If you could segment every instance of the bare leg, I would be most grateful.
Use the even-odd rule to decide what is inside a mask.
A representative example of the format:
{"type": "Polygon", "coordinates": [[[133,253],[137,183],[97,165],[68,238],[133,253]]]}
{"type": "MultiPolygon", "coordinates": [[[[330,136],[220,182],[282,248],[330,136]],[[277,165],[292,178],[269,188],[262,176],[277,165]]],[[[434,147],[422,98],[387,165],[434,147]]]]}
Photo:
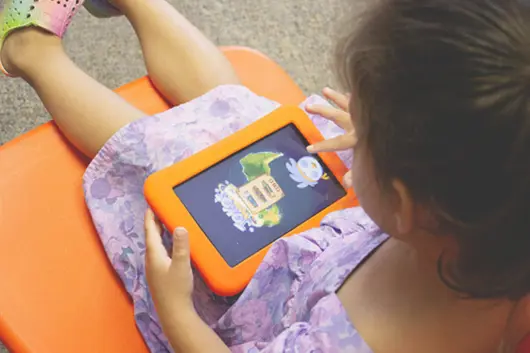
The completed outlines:
{"type": "Polygon", "coordinates": [[[119,8],[127,17],[138,35],[144,55],[148,72],[157,89],[169,100],[174,104],[183,103],[193,99],[222,84],[236,84],[240,82],[230,63],[218,48],[173,7],[164,0],[112,0],[113,4],[119,8]]]}
{"type": "Polygon", "coordinates": [[[21,76],[33,87],[61,130],[74,145],[89,157],[93,157],[110,137],[118,130],[125,125],[144,116],[142,112],[127,103],[116,94],[87,75],[70,60],[65,53],[59,38],[35,28],[27,28],[15,32],[6,39],[1,54],[2,62],[10,73],[21,76]]]}
{"type": "MultiPolygon", "coordinates": [[[[123,126],[144,116],[142,112],[127,103],[114,93],[94,80],[77,67],[65,54],[60,39],[34,28],[29,28],[14,32],[5,41],[1,54],[2,62],[10,73],[23,77],[35,90],[62,131],[73,144],[89,157],[93,157],[110,137],[123,126]]],[[[140,39],[148,71],[157,88],[172,102],[176,104],[188,101],[201,95],[221,84],[237,84],[239,81],[231,65],[217,47],[175,9],[163,0],[116,0],[112,3],[119,7],[131,22],[140,39]]]]}

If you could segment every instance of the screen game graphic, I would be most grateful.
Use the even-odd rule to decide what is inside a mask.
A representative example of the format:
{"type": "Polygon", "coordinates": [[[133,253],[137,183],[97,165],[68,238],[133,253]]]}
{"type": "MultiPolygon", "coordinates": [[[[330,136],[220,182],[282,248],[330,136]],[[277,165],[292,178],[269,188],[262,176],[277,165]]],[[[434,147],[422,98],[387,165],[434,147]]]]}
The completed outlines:
{"type": "Polygon", "coordinates": [[[307,152],[307,142],[294,125],[289,125],[241,150],[174,188],[176,194],[220,254],[230,266],[235,266],[253,254],[287,233],[346,195],[346,192],[320,158],[307,152]]]}
{"type": "Polygon", "coordinates": [[[311,156],[302,157],[297,161],[290,157],[286,163],[277,163],[271,166],[272,162],[279,159],[285,159],[283,153],[267,152],[249,153],[239,161],[247,181],[244,185],[236,186],[227,180],[215,187],[215,202],[220,204],[223,211],[233,222],[234,227],[239,230],[253,232],[256,228],[277,226],[282,221],[282,211],[278,203],[285,197],[285,193],[276,180],[272,175],[272,168],[286,168],[289,172],[289,176],[299,189],[316,186],[321,179],[328,181],[329,177],[318,160],[311,156]]]}

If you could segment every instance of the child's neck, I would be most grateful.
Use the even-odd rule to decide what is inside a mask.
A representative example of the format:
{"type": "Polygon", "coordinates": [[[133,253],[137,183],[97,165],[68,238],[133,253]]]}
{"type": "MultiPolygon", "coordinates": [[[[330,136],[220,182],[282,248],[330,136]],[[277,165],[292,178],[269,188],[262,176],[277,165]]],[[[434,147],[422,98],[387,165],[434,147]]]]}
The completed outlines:
{"type": "Polygon", "coordinates": [[[391,238],[355,272],[339,293],[339,297],[345,306],[355,326],[375,351],[399,353],[434,352],[490,352],[490,348],[499,343],[502,337],[511,305],[503,301],[483,301],[462,299],[459,294],[451,290],[440,280],[437,269],[437,257],[432,248],[421,248],[391,238]],[[400,342],[400,346],[387,346],[388,342],[400,342]]]}
{"type": "MultiPolygon", "coordinates": [[[[422,316],[440,322],[441,328],[452,325],[457,326],[461,323],[462,330],[482,325],[484,334],[490,335],[491,344],[482,346],[480,352],[487,352],[489,348],[495,347],[493,336],[498,335],[497,340],[501,340],[505,333],[506,326],[514,304],[505,299],[480,300],[468,299],[463,295],[447,287],[440,277],[438,262],[445,247],[431,242],[427,244],[420,242],[416,244],[409,244],[398,241],[392,241],[390,251],[390,261],[394,261],[395,277],[402,285],[399,295],[408,298],[408,302],[415,311],[421,311],[428,314],[422,316]]],[[[462,346],[466,345],[466,338],[456,337],[455,343],[461,339],[462,346]]]]}
{"type": "Polygon", "coordinates": [[[390,238],[386,250],[387,254],[384,260],[387,264],[387,269],[392,271],[391,275],[401,284],[400,286],[404,291],[403,295],[414,293],[419,296],[417,299],[421,299],[417,304],[426,301],[425,304],[430,306],[443,304],[446,305],[457,300],[459,295],[443,284],[438,273],[438,259],[442,253],[441,249],[425,243],[410,244],[390,238]]]}

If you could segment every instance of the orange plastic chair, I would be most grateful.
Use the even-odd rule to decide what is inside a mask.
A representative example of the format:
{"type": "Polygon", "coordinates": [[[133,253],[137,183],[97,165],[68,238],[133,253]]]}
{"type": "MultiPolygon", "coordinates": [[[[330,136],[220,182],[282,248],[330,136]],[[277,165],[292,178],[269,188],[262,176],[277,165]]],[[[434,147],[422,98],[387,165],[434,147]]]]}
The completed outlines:
{"type": "MultiPolygon", "coordinates": [[[[0,147],[0,338],[12,352],[67,353],[116,353],[120,352],[143,353],[148,351],[135,325],[131,303],[108,262],[84,203],[81,180],[88,161],[70,146],[53,123],[48,123],[0,147]]],[[[245,85],[257,93],[284,104],[298,104],[305,98],[303,92],[279,66],[257,51],[238,47],[223,48],[245,85]]],[[[165,111],[169,107],[145,77],[116,90],[125,99],[149,114],[165,111]]]]}

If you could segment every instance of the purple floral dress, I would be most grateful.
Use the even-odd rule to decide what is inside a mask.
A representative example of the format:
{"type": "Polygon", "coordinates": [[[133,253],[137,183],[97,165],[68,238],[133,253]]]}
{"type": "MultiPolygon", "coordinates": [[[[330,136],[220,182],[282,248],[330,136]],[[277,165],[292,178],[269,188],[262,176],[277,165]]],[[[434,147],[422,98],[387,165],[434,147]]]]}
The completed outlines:
{"type": "MultiPolygon", "coordinates": [[[[215,296],[196,275],[194,300],[198,313],[219,335],[233,352],[249,353],[266,352],[337,352],[370,353],[370,349],[355,330],[335,293],[355,267],[387,238],[359,207],[330,214],[323,221],[321,226],[294,237],[277,241],[271,249],[244,292],[237,298],[222,298],[215,296]]],[[[144,268],[145,247],[143,229],[143,216],[147,206],[143,194],[143,184],[148,175],[193,154],[240,129],[277,108],[279,104],[254,94],[242,86],[221,86],[201,97],[161,114],[144,118],[123,128],[112,137],[88,167],[84,177],[84,186],[87,204],[108,256],[133,301],[137,325],[151,351],[160,353],[172,351],[161,330],[147,286],[144,268]]],[[[322,117],[310,116],[326,138],[342,134],[342,130],[322,117]]],[[[351,166],[352,154],[347,152],[339,154],[347,165],[351,166]]],[[[326,103],[322,98],[314,96],[304,103],[326,103]]]]}

